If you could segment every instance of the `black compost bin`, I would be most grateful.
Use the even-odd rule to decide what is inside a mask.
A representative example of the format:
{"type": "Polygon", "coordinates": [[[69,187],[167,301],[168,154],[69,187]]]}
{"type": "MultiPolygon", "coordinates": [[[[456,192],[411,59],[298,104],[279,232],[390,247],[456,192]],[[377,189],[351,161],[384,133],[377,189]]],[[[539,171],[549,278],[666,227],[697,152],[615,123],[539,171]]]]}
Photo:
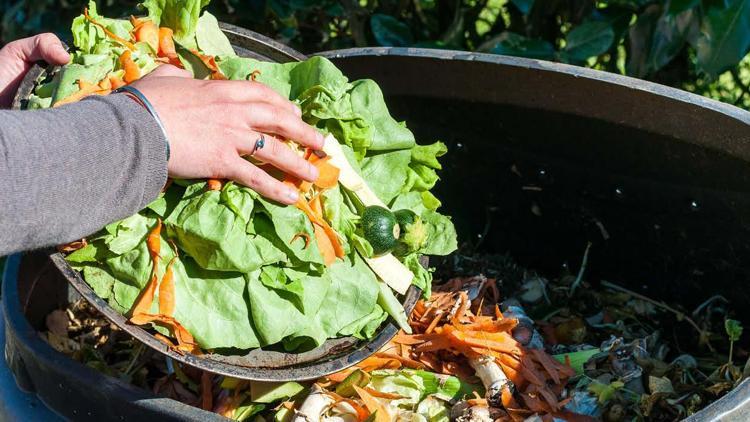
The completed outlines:
{"type": "MultiPolygon", "coordinates": [[[[750,274],[750,112],[664,86],[617,75],[562,64],[493,55],[407,48],[367,48],[324,52],[351,79],[370,78],[377,81],[385,93],[391,114],[408,125],[422,141],[443,140],[450,147],[435,194],[443,201],[443,212],[453,217],[461,239],[488,253],[508,253],[525,267],[556,273],[566,261],[577,268],[587,244],[592,243],[586,279],[613,281],[654,298],[682,304],[687,309],[693,309],[714,293],[730,298],[739,319],[750,320],[750,289],[745,289],[750,274]]],[[[750,383],[746,380],[735,390],[688,420],[750,420],[750,383]]]]}
{"type": "MultiPolygon", "coordinates": [[[[578,263],[588,241],[594,243],[587,273],[590,280],[606,278],[657,298],[668,298],[691,308],[709,292],[731,296],[733,302],[744,307],[750,294],[742,288],[750,273],[747,220],[750,210],[750,114],[736,108],[659,85],[575,67],[523,59],[432,50],[375,48],[325,52],[351,79],[372,78],[381,85],[392,113],[425,141],[444,140],[451,148],[437,189],[446,213],[453,215],[461,238],[490,253],[509,253],[525,266],[556,272],[563,262],[578,263]]],[[[166,415],[167,419],[208,420],[208,414],[140,392],[85,368],[54,351],[34,335],[33,328],[42,326],[45,315],[68,298],[68,291],[43,254],[12,258],[9,265],[20,269],[6,277],[3,298],[11,359],[21,349],[24,360],[10,359],[21,383],[37,389],[53,407],[58,406],[71,418],[70,405],[49,399],[63,394],[90,390],[92,385],[113,386],[109,393],[75,403],[76,416],[84,418],[88,409],[101,417],[115,415],[103,411],[104,406],[121,410],[126,418],[148,419],[166,415]],[[63,387],[42,385],[44,372],[64,379],[63,387]],[[143,404],[133,413],[122,409],[143,404]]],[[[750,384],[744,381],[738,388],[689,420],[750,420],[745,404],[750,384]]],[[[738,309],[740,319],[748,320],[750,308],[738,309]]]]}

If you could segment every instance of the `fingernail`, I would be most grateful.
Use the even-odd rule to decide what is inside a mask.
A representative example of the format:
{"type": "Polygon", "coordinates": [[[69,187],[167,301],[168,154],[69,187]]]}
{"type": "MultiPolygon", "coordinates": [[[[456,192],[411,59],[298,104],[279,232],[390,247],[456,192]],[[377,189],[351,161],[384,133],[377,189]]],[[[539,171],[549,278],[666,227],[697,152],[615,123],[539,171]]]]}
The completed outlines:
{"type": "Polygon", "coordinates": [[[316,139],[321,148],[324,146],[324,135],[319,132],[317,132],[316,137],[316,139]]]}
{"type": "Polygon", "coordinates": [[[295,114],[299,117],[303,116],[302,115],[302,111],[300,107],[295,104],[294,106],[295,110],[295,114]]]}
{"type": "Polygon", "coordinates": [[[297,202],[298,198],[299,200],[299,195],[297,191],[293,190],[289,190],[287,193],[287,198],[292,202],[297,202]]]}

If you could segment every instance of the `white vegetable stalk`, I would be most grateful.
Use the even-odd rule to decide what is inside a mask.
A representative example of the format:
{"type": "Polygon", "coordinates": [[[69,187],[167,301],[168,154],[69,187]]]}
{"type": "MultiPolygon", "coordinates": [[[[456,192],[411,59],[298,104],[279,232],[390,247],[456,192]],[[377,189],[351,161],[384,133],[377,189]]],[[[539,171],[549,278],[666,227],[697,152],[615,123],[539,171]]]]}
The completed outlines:
{"type": "Polygon", "coordinates": [[[309,394],[298,410],[295,410],[295,413],[292,422],[321,422],[323,415],[336,401],[322,388],[318,384],[313,385],[309,394]]]}
{"type": "Polygon", "coordinates": [[[502,394],[506,389],[511,392],[513,391],[513,384],[504,373],[493,357],[485,355],[478,358],[469,359],[469,364],[476,372],[477,376],[481,379],[486,391],[486,397],[489,403],[495,407],[502,407],[502,394]]]}
{"type": "MultiPolygon", "coordinates": [[[[351,167],[339,143],[332,135],[328,135],[325,139],[323,151],[330,157],[330,164],[340,169],[339,183],[354,193],[365,206],[376,205],[388,208],[369,187],[362,177],[351,167]]],[[[400,294],[405,294],[414,277],[413,273],[392,254],[388,254],[377,257],[363,257],[368,265],[376,275],[395,291],[400,294]]]]}

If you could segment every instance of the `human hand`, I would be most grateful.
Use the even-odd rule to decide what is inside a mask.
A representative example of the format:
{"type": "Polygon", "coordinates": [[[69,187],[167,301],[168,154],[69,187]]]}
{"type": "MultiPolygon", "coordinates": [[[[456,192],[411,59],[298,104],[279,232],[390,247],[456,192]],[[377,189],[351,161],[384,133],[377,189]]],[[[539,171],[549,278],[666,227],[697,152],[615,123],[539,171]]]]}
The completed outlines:
{"type": "Polygon", "coordinates": [[[318,170],[285,145],[281,139],[290,139],[304,146],[321,150],[324,138],[317,130],[302,121],[300,108],[263,84],[247,81],[208,81],[192,79],[189,73],[170,65],[162,65],[149,75],[131,84],[147,98],[156,111],[166,130],[171,152],[168,167],[170,177],[187,179],[196,178],[230,179],[249,187],[264,196],[285,204],[294,204],[298,198],[297,190],[284,184],[242,157],[251,154],[262,132],[265,138],[265,146],[257,150],[252,156],[298,178],[314,182],[318,176],[318,170]]]}
{"type": "Polygon", "coordinates": [[[42,60],[52,65],[64,65],[71,59],[61,42],[54,34],[47,33],[7,43],[0,51],[0,108],[9,108],[14,96],[22,80],[35,61],[42,60]]]}

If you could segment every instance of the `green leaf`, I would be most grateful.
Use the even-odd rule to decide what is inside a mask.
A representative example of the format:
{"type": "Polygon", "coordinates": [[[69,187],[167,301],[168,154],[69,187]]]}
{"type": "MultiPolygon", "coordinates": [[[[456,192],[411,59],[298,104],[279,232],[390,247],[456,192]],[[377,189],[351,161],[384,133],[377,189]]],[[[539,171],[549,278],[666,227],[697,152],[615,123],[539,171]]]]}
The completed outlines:
{"type": "Polygon", "coordinates": [[[207,79],[212,73],[211,69],[194,53],[185,46],[175,40],[175,47],[178,57],[184,68],[190,72],[195,79],[207,79]]]}
{"type": "Polygon", "coordinates": [[[249,305],[245,299],[247,285],[242,275],[238,273],[209,271],[202,268],[192,259],[186,257],[176,261],[173,267],[175,286],[175,317],[192,334],[204,349],[229,348],[248,349],[260,346],[254,323],[249,317],[249,305]]]}
{"type": "Polygon", "coordinates": [[[649,63],[649,56],[651,48],[654,30],[662,12],[659,5],[650,5],[638,17],[636,22],[630,27],[628,37],[628,52],[626,68],[628,74],[638,77],[642,77],[648,74],[650,70],[649,63]]]}
{"type": "Polygon", "coordinates": [[[428,240],[427,244],[420,252],[427,255],[448,255],[457,249],[457,235],[454,227],[449,217],[443,215],[434,211],[427,211],[422,213],[421,217],[423,222],[427,227],[428,236],[428,240]]]}
{"type": "Polygon", "coordinates": [[[389,15],[377,13],[370,18],[370,24],[374,37],[379,45],[384,46],[404,47],[413,44],[413,37],[408,25],[389,15]]]}
{"type": "Polygon", "coordinates": [[[114,63],[109,60],[104,60],[97,63],[86,66],[78,63],[73,63],[65,66],[55,77],[57,79],[55,92],[53,96],[52,105],[79,91],[78,81],[81,80],[91,83],[97,83],[114,69],[114,63]]]}
{"type": "Polygon", "coordinates": [[[141,5],[148,10],[149,16],[158,26],[171,28],[174,32],[174,36],[176,40],[193,48],[195,33],[202,10],[211,0],[145,0],[141,5]]]}
{"type": "Polygon", "coordinates": [[[731,342],[732,341],[738,341],[741,336],[743,331],[743,327],[740,321],[735,320],[731,319],[725,319],[725,330],[731,342]]]}
{"type": "Polygon", "coordinates": [[[599,55],[605,53],[611,46],[614,40],[615,35],[611,24],[606,22],[588,21],[576,27],[567,34],[565,47],[564,51],[567,57],[575,61],[585,61],[590,57],[599,55]]]}
{"type": "Polygon", "coordinates": [[[291,398],[295,396],[304,390],[304,387],[300,384],[296,382],[266,382],[254,381],[250,383],[250,397],[253,402],[258,403],[272,403],[279,400],[291,398]]]}
{"type": "Polygon", "coordinates": [[[605,384],[596,380],[595,380],[588,386],[588,390],[596,395],[597,395],[599,404],[604,404],[611,400],[614,396],[617,391],[625,386],[623,382],[619,381],[614,381],[608,384],[605,384]]]}
{"type": "Polygon", "coordinates": [[[352,83],[349,93],[352,113],[360,117],[361,121],[370,128],[370,137],[368,149],[375,151],[387,151],[413,148],[416,144],[414,134],[402,124],[396,121],[390,114],[381,90],[373,80],[361,80],[352,83]]]}
{"type": "Polygon", "coordinates": [[[744,57],[750,48],[750,0],[729,0],[726,7],[710,7],[707,11],[702,23],[701,34],[696,44],[698,69],[713,77],[734,66],[744,57]]]}
{"type": "Polygon", "coordinates": [[[506,31],[501,36],[498,42],[490,51],[491,53],[504,55],[524,57],[543,60],[552,60],[555,56],[555,50],[552,44],[544,40],[528,38],[518,34],[506,31]]]}
{"type": "Polygon", "coordinates": [[[594,349],[583,350],[575,352],[553,355],[552,357],[559,362],[565,364],[566,362],[566,356],[570,363],[571,368],[575,371],[576,375],[580,375],[584,373],[584,366],[589,359],[596,354],[602,351],[598,348],[592,348],[594,349]]]}
{"type": "Polygon", "coordinates": [[[156,219],[144,217],[140,214],[136,214],[118,222],[114,227],[114,234],[105,238],[104,242],[112,253],[119,255],[127,252],[135,248],[145,240],[147,234],[156,224],[156,219]]]}
{"type": "Polygon", "coordinates": [[[200,51],[204,54],[212,56],[231,56],[235,54],[234,50],[231,45],[228,39],[220,29],[218,21],[212,14],[205,12],[198,21],[196,29],[196,40],[200,51]]]}
{"type": "MultiPolygon", "coordinates": [[[[266,406],[262,404],[251,403],[244,403],[235,410],[234,414],[232,419],[238,422],[248,421],[252,416],[254,416],[258,414],[264,410],[266,406]]],[[[255,421],[259,420],[256,417],[255,421]]]]}
{"type": "Polygon", "coordinates": [[[362,163],[362,176],[373,190],[384,203],[390,203],[400,192],[407,178],[407,174],[408,166],[411,160],[411,152],[408,150],[400,150],[396,151],[376,154],[365,157],[362,163]]]}
{"type": "Polygon", "coordinates": [[[657,23],[655,28],[649,55],[649,67],[651,72],[656,72],[669,63],[682,49],[686,44],[691,27],[693,24],[697,25],[699,21],[695,10],[687,10],[677,15],[663,14],[657,23]]]}
{"type": "Polygon", "coordinates": [[[285,261],[286,257],[284,253],[272,244],[273,243],[261,234],[248,234],[247,229],[254,205],[252,198],[256,195],[246,188],[237,190],[237,195],[245,198],[243,208],[239,214],[229,205],[220,192],[208,191],[191,196],[188,191],[178,207],[165,222],[171,239],[183,250],[197,261],[200,266],[210,270],[251,272],[262,266],[285,261]]]}
{"type": "Polygon", "coordinates": [[[383,282],[378,282],[379,292],[378,299],[378,303],[396,322],[400,328],[408,334],[411,334],[411,328],[404,310],[403,304],[398,301],[390,287],[383,282]]]}
{"type": "Polygon", "coordinates": [[[628,74],[637,77],[643,77],[655,73],[674,59],[687,43],[689,34],[697,28],[698,20],[695,10],[688,10],[676,15],[666,13],[657,5],[651,5],[638,18],[636,22],[629,30],[629,45],[628,60],[626,69],[628,74]]]}

